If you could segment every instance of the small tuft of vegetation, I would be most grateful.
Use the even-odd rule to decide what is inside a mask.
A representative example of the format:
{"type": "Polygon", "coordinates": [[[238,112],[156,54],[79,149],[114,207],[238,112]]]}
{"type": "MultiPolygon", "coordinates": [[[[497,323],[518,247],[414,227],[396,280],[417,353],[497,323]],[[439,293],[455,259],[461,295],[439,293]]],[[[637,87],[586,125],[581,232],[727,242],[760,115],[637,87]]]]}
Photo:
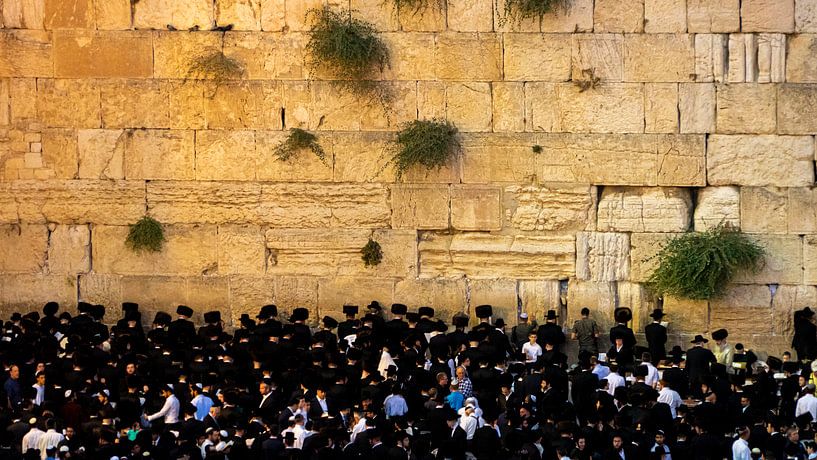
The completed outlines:
{"type": "Polygon", "coordinates": [[[541,154],[543,151],[543,147],[540,145],[537,144],[532,146],[532,152],[535,154],[541,154]]]}
{"type": "Polygon", "coordinates": [[[519,24],[526,20],[537,19],[541,23],[544,16],[554,11],[558,8],[566,9],[569,5],[569,0],[504,0],[504,14],[499,14],[499,22],[502,27],[509,21],[514,24],[519,24]]]}
{"type": "Polygon", "coordinates": [[[161,251],[165,238],[162,226],[157,220],[147,216],[145,216],[130,227],[128,235],[126,239],[126,245],[132,250],[138,252],[146,251],[147,252],[157,252],[161,251]]]}
{"type": "Polygon", "coordinates": [[[738,230],[728,225],[721,225],[707,231],[686,233],[669,240],[653,258],[658,260],[658,266],[648,279],[648,283],[657,294],[697,300],[704,300],[716,298],[723,294],[726,286],[737,272],[744,270],[757,271],[762,268],[765,250],[738,230]]]}
{"type": "Polygon", "coordinates": [[[594,67],[589,69],[582,69],[582,79],[578,80],[574,82],[579,88],[579,93],[586,91],[590,89],[594,89],[598,86],[601,81],[601,79],[595,75],[595,71],[594,67]]]}
{"type": "Polygon", "coordinates": [[[314,134],[299,128],[291,128],[288,138],[274,148],[273,152],[280,161],[287,161],[297,153],[303,150],[311,150],[320,160],[325,165],[327,165],[326,158],[326,154],[322,146],[318,143],[317,138],[314,134]]]}
{"type": "Polygon", "coordinates": [[[385,87],[375,80],[378,72],[382,72],[389,62],[389,54],[386,44],[378,35],[376,28],[370,23],[352,17],[351,11],[345,10],[338,12],[328,8],[308,10],[307,16],[312,19],[312,27],[307,45],[307,65],[314,73],[324,69],[334,76],[342,87],[347,87],[354,92],[369,94],[374,93],[384,100],[385,87]]]}
{"type": "Polygon", "coordinates": [[[395,164],[397,179],[401,179],[404,173],[415,165],[421,165],[429,169],[439,169],[449,164],[450,160],[456,156],[460,150],[457,128],[447,120],[432,119],[434,120],[414,120],[403,124],[397,135],[394,145],[395,153],[391,160],[395,164]]]}
{"type": "Polygon", "coordinates": [[[214,96],[219,87],[228,81],[235,80],[239,80],[244,76],[245,68],[241,62],[233,58],[227,56],[220,50],[215,50],[194,58],[188,71],[187,79],[205,80],[212,81],[214,88],[210,97],[214,96]]]}
{"type": "Polygon", "coordinates": [[[382,261],[383,255],[381,245],[376,241],[371,238],[370,237],[367,243],[361,250],[362,258],[364,262],[366,267],[379,265],[382,261]]]}
{"type": "Polygon", "coordinates": [[[444,0],[391,0],[397,9],[398,12],[409,11],[416,15],[423,12],[433,6],[443,10],[445,6],[444,0]]]}

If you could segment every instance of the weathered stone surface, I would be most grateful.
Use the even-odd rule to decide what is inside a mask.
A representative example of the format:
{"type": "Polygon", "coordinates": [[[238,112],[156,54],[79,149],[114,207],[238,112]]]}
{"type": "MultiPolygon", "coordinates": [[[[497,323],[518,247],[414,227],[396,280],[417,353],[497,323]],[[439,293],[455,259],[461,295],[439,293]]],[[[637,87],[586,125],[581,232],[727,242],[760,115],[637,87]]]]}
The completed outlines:
{"type": "Polygon", "coordinates": [[[435,316],[449,323],[454,312],[465,312],[466,304],[466,279],[405,279],[396,282],[394,292],[394,299],[401,302],[406,300],[409,307],[413,310],[421,306],[430,306],[435,308],[435,316]]]}
{"type": "Polygon", "coordinates": [[[434,55],[433,51],[435,44],[435,35],[430,33],[386,33],[381,36],[389,47],[391,53],[390,58],[390,65],[383,73],[384,78],[402,80],[431,80],[435,79],[434,66],[434,55]]]}
{"type": "Polygon", "coordinates": [[[217,0],[215,3],[215,16],[217,24],[233,24],[233,30],[261,30],[261,0],[217,0]]]}
{"type": "Polygon", "coordinates": [[[497,187],[485,186],[464,186],[454,185],[451,189],[451,226],[458,230],[470,230],[483,231],[500,230],[502,226],[501,197],[501,189],[497,187]]]}
{"type": "MultiPolygon", "coordinates": [[[[395,3],[383,3],[376,0],[350,0],[350,9],[359,13],[361,17],[374,24],[377,29],[382,32],[398,30],[400,26],[397,11],[397,7],[395,3]]],[[[262,3],[262,10],[267,6],[262,3]]],[[[283,9],[283,5],[279,7],[283,9]]]]}
{"type": "Polygon", "coordinates": [[[148,208],[152,216],[163,223],[259,223],[258,208],[261,195],[261,185],[256,183],[218,182],[182,182],[150,181],[146,187],[148,208]]]}
{"type": "Polygon", "coordinates": [[[471,319],[471,323],[474,324],[479,321],[476,317],[474,312],[474,308],[479,305],[492,305],[493,315],[493,320],[501,318],[511,327],[517,324],[518,308],[517,285],[516,280],[504,279],[478,279],[474,280],[468,279],[466,282],[468,287],[469,297],[469,311],[471,319]]]}
{"type": "Polygon", "coordinates": [[[153,54],[152,35],[144,33],[119,31],[115,32],[55,31],[54,36],[54,70],[57,77],[76,78],[147,78],[153,76],[153,54]]]}
{"type": "Polygon", "coordinates": [[[77,134],[78,140],[79,163],[78,170],[80,179],[124,179],[124,171],[123,164],[126,147],[129,143],[132,132],[121,130],[93,130],[79,130],[77,134]]]}
{"type": "MultiPolygon", "coordinates": [[[[36,113],[39,120],[50,127],[93,128],[101,128],[100,117],[100,91],[98,86],[95,82],[87,80],[71,80],[67,79],[47,80],[38,80],[36,87],[36,113]]],[[[14,104],[11,108],[14,112],[14,104]]]]}
{"type": "Polygon", "coordinates": [[[740,187],[740,206],[741,228],[744,232],[757,233],[787,233],[787,223],[790,215],[788,197],[788,190],[784,188],[768,187],[740,187]]]}
{"type": "MultiPolygon", "coordinates": [[[[111,306],[120,304],[123,300],[122,293],[122,275],[114,275],[91,273],[83,273],[78,276],[76,291],[80,300],[95,304],[99,304],[111,306]]],[[[142,317],[143,323],[151,323],[154,319],[143,313],[142,317]]]]}
{"type": "Polygon", "coordinates": [[[493,29],[493,18],[494,4],[493,0],[476,0],[467,2],[453,2],[447,5],[447,11],[448,25],[449,29],[462,32],[491,32],[493,29]]]}
{"type": "Polygon", "coordinates": [[[446,86],[446,109],[447,119],[457,126],[460,131],[468,132],[491,131],[492,111],[491,88],[489,83],[453,83],[446,86]]]}
{"type": "Polygon", "coordinates": [[[804,252],[803,257],[804,265],[804,283],[811,285],[817,284],[817,259],[817,237],[810,235],[804,236],[804,252]]]}
{"type": "Polygon", "coordinates": [[[503,207],[505,211],[506,225],[518,231],[526,232],[592,230],[595,226],[596,199],[597,193],[595,187],[582,185],[556,184],[547,184],[542,186],[532,185],[521,186],[517,185],[505,187],[503,195],[503,207]]]}
{"type": "Polygon", "coordinates": [[[678,88],[678,84],[672,83],[657,83],[655,84],[646,84],[644,89],[645,113],[645,132],[650,133],[677,133],[679,129],[678,88]]]}
{"type": "Polygon", "coordinates": [[[714,83],[681,83],[679,89],[680,133],[711,133],[715,131],[716,95],[714,83]]]}
{"type": "Polygon", "coordinates": [[[615,32],[636,33],[644,31],[644,0],[638,0],[623,2],[612,0],[598,0],[595,2],[594,17],[594,31],[599,32],[615,32]]]}
{"type": "MultiPolygon", "coordinates": [[[[580,319],[580,310],[585,307],[591,310],[593,319],[597,322],[601,331],[606,332],[613,326],[613,314],[616,307],[616,283],[606,282],[583,281],[571,277],[568,285],[567,294],[567,313],[563,323],[567,327],[571,328],[576,320],[580,319]]],[[[606,347],[608,342],[600,340],[599,344],[602,348],[606,347]]]]}
{"type": "Polygon", "coordinates": [[[156,253],[146,252],[135,252],[125,244],[129,229],[127,226],[95,226],[92,233],[92,243],[94,271],[100,273],[132,275],[208,275],[218,273],[218,240],[216,226],[188,226],[164,225],[164,231],[166,240],[161,251],[156,253]]]}
{"type": "Polygon", "coordinates": [[[223,84],[205,96],[205,111],[208,128],[215,129],[281,129],[282,123],[280,110],[282,102],[281,87],[277,82],[242,82],[223,84]]]}
{"type": "Polygon", "coordinates": [[[52,46],[48,33],[42,31],[28,30],[3,30],[0,34],[0,77],[53,77],[52,52],[52,46]]]}
{"type": "Polygon", "coordinates": [[[778,92],[777,109],[778,133],[783,134],[810,134],[817,133],[817,85],[800,85],[786,84],[779,87],[778,92]]]}
{"type": "Polygon", "coordinates": [[[570,79],[571,69],[571,36],[566,34],[548,34],[544,36],[533,34],[506,34],[504,38],[504,74],[505,80],[518,81],[565,81],[570,79]]]}
{"type": "Polygon", "coordinates": [[[576,277],[581,280],[602,281],[617,281],[629,279],[630,263],[630,239],[628,234],[622,233],[580,232],[576,236],[576,249],[577,253],[576,268],[576,277]]]}
{"type": "Polygon", "coordinates": [[[1,225],[0,230],[0,270],[4,273],[42,273],[46,267],[48,251],[48,231],[46,225],[1,225]]]}
{"type": "Polygon", "coordinates": [[[774,85],[754,84],[717,85],[717,132],[725,134],[756,133],[767,134],[775,132],[777,127],[777,92],[774,85]]]}
{"type": "Polygon", "coordinates": [[[463,182],[470,183],[529,181],[533,179],[543,182],[568,182],[617,185],[649,185],[684,186],[704,184],[704,144],[702,136],[618,135],[579,135],[569,134],[503,135],[495,134],[489,137],[476,136],[465,138],[463,142],[464,152],[463,182]],[[534,154],[531,149],[535,144],[542,147],[542,154],[534,154]]]}
{"type": "Polygon", "coordinates": [[[397,184],[391,188],[392,228],[429,229],[445,229],[449,227],[450,196],[449,188],[432,185],[410,184],[397,184]]]}
{"type": "Polygon", "coordinates": [[[799,236],[787,236],[753,235],[752,239],[767,251],[762,268],[756,273],[742,271],[736,274],[734,282],[744,284],[799,284],[803,282],[803,239],[799,236]]]}
{"type": "Polygon", "coordinates": [[[525,125],[524,84],[520,82],[494,82],[492,85],[492,119],[494,132],[519,132],[524,131],[525,125]]]}
{"type": "Polygon", "coordinates": [[[543,318],[542,312],[561,304],[561,283],[557,280],[518,280],[518,296],[521,307],[520,313],[524,312],[528,314],[530,323],[536,320],[537,316],[543,318]]]}
{"type": "Polygon", "coordinates": [[[4,216],[4,222],[43,223],[47,222],[62,223],[90,223],[114,225],[122,225],[135,222],[144,214],[145,187],[143,182],[125,181],[53,181],[18,181],[11,183],[0,184],[0,216],[4,216]]]}
{"type": "Polygon", "coordinates": [[[553,131],[601,133],[639,133],[644,132],[644,91],[642,85],[622,84],[615,84],[603,85],[593,90],[583,92],[574,84],[563,84],[556,87],[557,100],[549,103],[555,103],[558,111],[558,125],[553,131]]]}
{"type": "Polygon", "coordinates": [[[817,83],[817,60],[813,59],[814,50],[817,45],[817,34],[799,34],[788,37],[788,52],[786,66],[786,81],[790,83],[817,83]]]}
{"type": "Polygon", "coordinates": [[[738,187],[725,186],[723,187],[708,187],[698,190],[696,197],[696,203],[694,209],[694,230],[699,231],[710,229],[722,224],[727,224],[739,228],[741,215],[740,208],[740,191],[738,187]]]}
{"type": "Polygon", "coordinates": [[[632,233],[630,239],[630,280],[636,282],[645,282],[650,276],[659,263],[654,257],[668,240],[679,234],[673,233],[632,233]]]}
{"type": "Polygon", "coordinates": [[[498,34],[447,33],[443,33],[437,36],[435,47],[434,63],[435,73],[439,79],[448,80],[487,81],[500,80],[502,65],[502,50],[498,34]],[[478,53],[471,52],[475,49],[480,49],[478,53]]]}
{"type": "MultiPolygon", "coordinates": [[[[275,303],[275,279],[267,277],[239,276],[232,276],[229,280],[229,294],[231,306],[232,319],[234,323],[238,321],[242,313],[247,313],[254,319],[260,310],[260,306],[275,303]]],[[[317,282],[315,279],[314,284],[316,297],[317,286],[317,282]]]]}
{"type": "MultiPolygon", "coordinates": [[[[261,2],[261,25],[263,31],[276,32],[282,31],[286,26],[285,4],[280,2],[261,2]]],[[[354,9],[359,11],[361,9],[353,7],[354,9]]]]}
{"type": "Polygon", "coordinates": [[[348,304],[364,306],[375,300],[382,305],[389,305],[393,303],[395,282],[393,280],[378,278],[344,277],[336,277],[329,279],[318,279],[318,307],[321,314],[332,315],[336,317],[341,317],[340,313],[343,305],[348,304]]]}
{"type": "Polygon", "coordinates": [[[573,274],[575,265],[575,243],[572,236],[505,236],[471,233],[452,235],[422,234],[419,243],[420,276],[425,277],[443,276],[452,277],[465,275],[474,278],[491,278],[496,277],[519,278],[565,278],[573,274]]]}
{"type": "Polygon", "coordinates": [[[131,4],[129,0],[113,0],[104,2],[94,1],[94,9],[96,28],[100,30],[126,30],[131,28],[131,4]]]}
{"type": "Polygon", "coordinates": [[[140,0],[134,7],[134,27],[138,29],[166,29],[168,24],[179,30],[186,30],[197,26],[202,29],[209,29],[215,20],[214,11],[214,2],[207,0],[193,0],[180,3],[172,0],[140,0]]]}
{"type": "Polygon", "coordinates": [[[682,33],[686,32],[687,24],[687,5],[686,0],[646,0],[644,6],[644,14],[645,18],[644,31],[647,33],[682,33]]]}
{"type": "Polygon", "coordinates": [[[788,193],[788,211],[786,220],[788,233],[803,234],[817,232],[817,189],[811,187],[805,188],[791,188],[786,190],[788,193]]]}
{"type": "Polygon", "coordinates": [[[720,34],[695,34],[695,67],[694,80],[697,82],[724,82],[728,73],[727,66],[730,56],[727,55],[728,45],[729,41],[728,36],[720,34]]]}
{"type": "Polygon", "coordinates": [[[42,156],[45,167],[50,169],[54,173],[53,178],[62,179],[73,179],[77,178],[78,153],[76,132],[71,129],[45,129],[41,134],[42,152],[42,156]]]}
{"type": "Polygon", "coordinates": [[[793,187],[811,185],[814,181],[814,149],[813,138],[806,136],[778,136],[712,135],[709,139],[707,158],[707,177],[710,185],[738,185],[761,186],[772,185],[793,187]]]}
{"type": "Polygon", "coordinates": [[[126,179],[145,179],[152,180],[171,179],[190,180],[195,177],[195,158],[194,131],[166,130],[135,130],[128,139],[124,159],[124,170],[126,179]]]}
{"type": "Polygon", "coordinates": [[[694,36],[685,34],[636,34],[625,36],[624,45],[624,81],[665,82],[687,82],[692,80],[695,69],[694,36]],[[663,65],[656,65],[659,61],[663,65]]]}
{"type": "Polygon", "coordinates": [[[167,31],[159,31],[154,34],[154,77],[159,78],[187,78],[195,75],[191,75],[191,68],[198,58],[206,56],[221,49],[220,35],[216,33],[205,32],[167,31]]]}
{"type": "Polygon", "coordinates": [[[416,269],[416,232],[405,230],[388,230],[378,231],[373,234],[368,230],[335,229],[331,230],[290,229],[278,230],[273,229],[266,232],[265,239],[269,254],[266,273],[277,275],[342,276],[386,276],[399,277],[414,276],[416,269]],[[366,267],[361,257],[361,251],[370,237],[381,245],[384,260],[378,265],[366,267]]]}
{"type": "Polygon", "coordinates": [[[810,32],[817,32],[817,1],[813,0],[797,0],[795,3],[795,31],[799,33],[810,32]]]}
{"type": "MultiPolygon", "coordinates": [[[[280,160],[274,153],[274,149],[287,139],[288,133],[279,131],[255,131],[255,176],[257,180],[268,181],[287,181],[296,182],[323,181],[328,182],[332,180],[333,166],[337,166],[333,161],[331,139],[322,135],[318,137],[318,142],[323,148],[326,155],[325,163],[321,161],[319,157],[309,150],[300,151],[293,157],[285,161],[280,160]]],[[[219,178],[214,176],[214,180],[219,178]]]]}
{"type": "Polygon", "coordinates": [[[50,301],[57,301],[64,310],[75,311],[77,300],[76,278],[68,277],[64,275],[18,274],[2,274],[0,278],[0,304],[14,311],[28,312],[40,307],[50,301]]]}
{"type": "Polygon", "coordinates": [[[767,33],[758,35],[758,56],[757,60],[758,70],[758,76],[757,81],[760,83],[771,83],[769,82],[781,83],[785,81],[786,56],[786,34],[767,33]]]}
{"type": "Polygon", "coordinates": [[[712,329],[724,328],[729,331],[730,335],[741,336],[767,335],[772,333],[772,300],[769,287],[764,285],[735,285],[730,287],[724,297],[711,302],[710,323],[712,329]]]}
{"type": "Polygon", "coordinates": [[[195,177],[199,180],[256,180],[256,169],[259,156],[256,151],[255,131],[240,131],[208,130],[197,132],[195,138],[195,177]]]}
{"type": "Polygon", "coordinates": [[[791,335],[794,333],[793,328],[793,318],[795,310],[801,310],[807,306],[814,305],[817,300],[817,287],[813,286],[796,286],[780,285],[772,296],[772,317],[773,333],[777,335],[791,335]]]}
{"type": "Polygon", "coordinates": [[[69,274],[86,273],[91,270],[91,233],[88,225],[59,225],[49,234],[48,255],[48,269],[50,273],[62,273],[69,274]]]}
{"type": "MultiPolygon", "coordinates": [[[[708,301],[699,301],[677,298],[667,296],[664,298],[663,311],[666,314],[665,319],[668,323],[668,332],[673,333],[705,334],[709,329],[709,323],[710,305],[708,301]]],[[[714,327],[721,328],[720,324],[714,327]]]]}
{"type": "Polygon", "coordinates": [[[220,225],[217,230],[217,242],[218,270],[220,274],[243,274],[260,275],[265,273],[267,258],[264,234],[261,227],[248,225],[220,225]]]}
{"type": "Polygon", "coordinates": [[[636,188],[608,187],[603,190],[599,201],[598,214],[598,230],[603,231],[662,232],[677,232],[687,230],[691,221],[692,201],[690,193],[687,189],[657,188],[636,188]]]}
{"type": "Polygon", "coordinates": [[[582,71],[592,69],[595,76],[606,82],[620,82],[624,80],[624,34],[573,34],[572,67],[572,78],[575,80],[583,78],[582,71]]]}
{"type": "MultiPolygon", "coordinates": [[[[246,33],[242,32],[226,35],[224,43],[224,52],[226,56],[239,62],[244,68],[244,77],[251,79],[299,79],[306,77],[305,60],[306,55],[305,48],[308,38],[307,34],[297,33],[267,33],[262,35],[254,33],[246,33]]],[[[206,53],[212,53],[219,48],[210,46],[206,53]]],[[[212,39],[205,39],[206,43],[212,39]]]]}
{"type": "Polygon", "coordinates": [[[167,109],[169,105],[168,87],[155,80],[114,80],[102,84],[100,88],[102,105],[101,110],[102,121],[106,128],[170,128],[170,117],[167,109]],[[156,108],[151,110],[133,110],[140,106],[156,108]]]}
{"type": "Polygon", "coordinates": [[[432,2],[420,11],[416,11],[410,7],[404,6],[398,9],[397,15],[401,30],[410,31],[444,31],[446,28],[446,11],[445,4],[432,2]]]}
{"type": "Polygon", "coordinates": [[[687,12],[688,28],[690,33],[721,33],[736,32],[740,30],[740,0],[687,0],[687,12]]]}
{"type": "Polygon", "coordinates": [[[742,0],[741,5],[741,29],[745,32],[784,32],[789,33],[794,32],[795,22],[795,0],[742,0]]]}

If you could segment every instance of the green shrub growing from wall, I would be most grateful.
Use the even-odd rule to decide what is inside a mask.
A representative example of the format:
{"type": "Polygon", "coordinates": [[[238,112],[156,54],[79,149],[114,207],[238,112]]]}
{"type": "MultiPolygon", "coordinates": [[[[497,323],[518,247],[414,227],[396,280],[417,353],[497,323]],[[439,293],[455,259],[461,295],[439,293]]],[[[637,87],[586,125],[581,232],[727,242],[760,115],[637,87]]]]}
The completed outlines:
{"type": "Polygon", "coordinates": [[[436,7],[443,10],[445,6],[445,0],[391,0],[396,7],[398,11],[406,11],[411,12],[414,14],[419,14],[431,7],[436,7]]]}
{"type": "Polygon", "coordinates": [[[300,151],[310,149],[320,160],[325,165],[327,165],[326,154],[321,145],[317,142],[317,138],[314,134],[299,128],[292,128],[286,140],[276,146],[273,152],[280,161],[287,161],[300,151]]]}
{"type": "Polygon", "coordinates": [[[390,162],[395,164],[397,178],[400,179],[407,170],[416,165],[421,165],[429,169],[438,169],[449,164],[452,159],[459,153],[460,145],[457,134],[457,128],[447,120],[432,119],[434,120],[413,120],[402,125],[394,143],[395,153],[390,162]]]}
{"type": "Polygon", "coordinates": [[[146,251],[147,252],[157,252],[161,251],[165,238],[162,226],[157,220],[147,216],[145,216],[130,227],[128,235],[126,239],[126,246],[132,250],[138,252],[146,251]]]}
{"type": "Polygon", "coordinates": [[[533,19],[537,19],[541,22],[544,16],[555,11],[558,8],[566,9],[569,5],[569,0],[504,0],[504,14],[499,14],[500,20],[500,25],[503,25],[509,21],[514,24],[518,24],[526,20],[533,19]]]}
{"type": "Polygon", "coordinates": [[[361,249],[362,259],[364,262],[366,267],[379,265],[381,263],[383,256],[381,245],[376,241],[370,238],[365,246],[361,249]]]}
{"type": "Polygon", "coordinates": [[[722,225],[704,232],[691,232],[674,237],[665,244],[654,258],[658,260],[658,265],[649,278],[648,283],[657,294],[696,300],[706,300],[716,298],[723,294],[726,286],[739,271],[749,270],[755,272],[762,267],[765,250],[738,230],[729,226],[722,225]]]}

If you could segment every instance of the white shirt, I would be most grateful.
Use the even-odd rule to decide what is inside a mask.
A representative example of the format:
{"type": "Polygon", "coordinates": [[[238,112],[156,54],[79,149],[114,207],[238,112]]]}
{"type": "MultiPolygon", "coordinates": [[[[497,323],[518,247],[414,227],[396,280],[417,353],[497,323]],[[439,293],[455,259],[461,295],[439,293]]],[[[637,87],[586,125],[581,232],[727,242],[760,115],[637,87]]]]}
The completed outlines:
{"type": "Polygon", "coordinates": [[[44,460],[47,458],[46,450],[50,447],[55,447],[64,440],[64,436],[60,433],[56,432],[56,430],[52,428],[47,430],[40,438],[38,449],[39,447],[41,454],[41,458],[44,460]]]}
{"type": "Polygon", "coordinates": [[[292,432],[294,436],[294,442],[293,447],[298,449],[302,449],[304,440],[306,436],[303,426],[296,424],[294,427],[285,429],[281,433],[282,439],[286,432],[292,432]]]}
{"type": "Polygon", "coordinates": [[[668,387],[664,387],[659,391],[659,395],[656,401],[669,405],[673,418],[677,418],[677,408],[681,406],[682,402],[682,399],[679,394],[675,391],[668,387]]]}
{"type": "Polygon", "coordinates": [[[748,442],[745,440],[740,438],[733,442],[732,449],[732,456],[733,460],[751,460],[751,451],[749,448],[748,442]]]}
{"type": "Polygon", "coordinates": [[[531,344],[530,342],[526,342],[522,347],[522,352],[525,354],[527,363],[532,363],[537,361],[538,357],[542,355],[543,351],[540,345],[536,343],[531,344]]]}
{"type": "Polygon", "coordinates": [[[35,384],[31,386],[36,390],[36,395],[34,400],[34,404],[40,406],[44,401],[45,392],[45,388],[46,387],[35,384]]]}
{"type": "MultiPolygon", "coordinates": [[[[672,460],[669,447],[666,445],[662,445],[664,446],[661,446],[664,452],[664,455],[663,460],[672,460]]],[[[654,443],[654,444],[650,451],[651,453],[654,452],[656,447],[659,447],[657,443],[654,443]]]]}
{"type": "Polygon", "coordinates": [[[179,400],[172,394],[167,397],[163,406],[160,411],[147,417],[149,422],[164,417],[164,422],[167,424],[171,424],[178,423],[179,419],[179,413],[180,405],[179,400]]]}
{"type": "Polygon", "coordinates": [[[608,386],[607,391],[610,395],[614,396],[615,389],[621,386],[622,388],[625,384],[625,379],[616,372],[612,372],[607,376],[608,386]]]}
{"type": "Polygon", "coordinates": [[[811,414],[813,420],[817,420],[817,398],[812,394],[807,393],[797,401],[795,416],[795,418],[807,412],[811,414]]]}
{"type": "Polygon", "coordinates": [[[657,368],[651,363],[647,362],[642,364],[648,368],[648,374],[645,379],[645,384],[655,388],[658,383],[659,379],[659,374],[657,368]]]}
{"type": "Polygon", "coordinates": [[[22,452],[25,453],[30,449],[34,450],[39,449],[39,443],[41,438],[45,433],[36,427],[32,427],[28,433],[23,437],[22,442],[22,452]]]}
{"type": "Polygon", "coordinates": [[[479,423],[477,417],[473,415],[463,415],[460,419],[459,426],[466,432],[466,436],[467,440],[472,440],[479,423]]]}

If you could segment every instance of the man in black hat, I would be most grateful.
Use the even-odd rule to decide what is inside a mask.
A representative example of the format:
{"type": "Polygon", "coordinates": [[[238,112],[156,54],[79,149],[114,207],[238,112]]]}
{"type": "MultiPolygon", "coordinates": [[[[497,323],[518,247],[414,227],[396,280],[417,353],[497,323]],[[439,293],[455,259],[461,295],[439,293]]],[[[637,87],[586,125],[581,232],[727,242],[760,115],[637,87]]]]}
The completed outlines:
{"type": "Polygon", "coordinates": [[[712,337],[715,341],[715,345],[713,348],[713,353],[715,356],[717,362],[724,365],[727,369],[731,369],[733,358],[733,350],[726,340],[728,336],[728,331],[725,329],[718,329],[712,333],[712,337]]]}
{"type": "Polygon", "coordinates": [[[813,323],[814,313],[809,306],[794,312],[794,334],[791,346],[797,351],[797,359],[800,361],[810,361],[817,358],[817,325],[813,323]]]}
{"type": "Polygon", "coordinates": [[[492,307],[493,306],[485,304],[487,305],[480,305],[475,308],[475,314],[480,321],[478,325],[475,326],[471,329],[486,335],[490,333],[494,328],[490,323],[490,319],[493,314],[492,307]]]}
{"type": "Polygon", "coordinates": [[[169,324],[168,331],[168,337],[176,347],[183,347],[192,343],[196,335],[195,325],[190,320],[193,314],[193,310],[189,307],[184,305],[179,305],[176,310],[178,318],[169,324]]]}
{"type": "Polygon", "coordinates": [[[355,334],[357,330],[360,326],[359,322],[356,318],[359,308],[357,305],[344,305],[342,309],[343,313],[346,317],[345,321],[340,322],[337,330],[339,339],[343,340],[347,336],[355,334]]]}
{"type": "Polygon", "coordinates": [[[610,329],[610,340],[611,344],[615,344],[615,339],[620,336],[623,340],[624,346],[634,350],[637,342],[633,330],[626,325],[632,318],[632,312],[630,308],[626,307],[615,308],[614,317],[617,324],[610,329]]]}
{"type": "Polygon", "coordinates": [[[709,349],[704,348],[704,344],[709,342],[701,334],[695,336],[691,342],[694,346],[686,351],[686,370],[689,376],[691,390],[695,392],[700,392],[700,386],[701,378],[710,374],[710,366],[717,362],[714,355],[709,349]]]}
{"type": "Polygon", "coordinates": [[[408,331],[408,323],[402,319],[407,312],[407,305],[396,303],[391,306],[392,319],[385,323],[384,327],[386,342],[390,350],[400,350],[400,341],[404,338],[408,331]]]}
{"type": "Polygon", "coordinates": [[[665,347],[667,340],[667,328],[660,323],[664,315],[663,311],[660,309],[654,309],[650,315],[653,319],[653,322],[645,327],[645,336],[648,343],[648,348],[652,359],[652,363],[655,364],[666,358],[666,352],[665,347]]]}
{"type": "Polygon", "coordinates": [[[320,330],[314,333],[312,338],[314,343],[322,343],[327,352],[333,353],[337,351],[338,341],[338,337],[331,331],[338,327],[338,321],[329,316],[324,316],[321,322],[322,326],[320,330]]]}
{"type": "Polygon", "coordinates": [[[304,349],[308,349],[312,341],[311,329],[305,324],[309,316],[309,310],[302,307],[294,309],[292,314],[290,317],[290,322],[292,323],[293,333],[291,341],[297,347],[304,349]]]}
{"type": "Polygon", "coordinates": [[[555,351],[560,352],[562,346],[565,342],[566,338],[560,326],[556,322],[558,316],[555,310],[548,310],[545,319],[546,319],[546,323],[540,326],[537,331],[537,343],[541,346],[543,350],[546,349],[546,344],[552,344],[555,351]]]}

